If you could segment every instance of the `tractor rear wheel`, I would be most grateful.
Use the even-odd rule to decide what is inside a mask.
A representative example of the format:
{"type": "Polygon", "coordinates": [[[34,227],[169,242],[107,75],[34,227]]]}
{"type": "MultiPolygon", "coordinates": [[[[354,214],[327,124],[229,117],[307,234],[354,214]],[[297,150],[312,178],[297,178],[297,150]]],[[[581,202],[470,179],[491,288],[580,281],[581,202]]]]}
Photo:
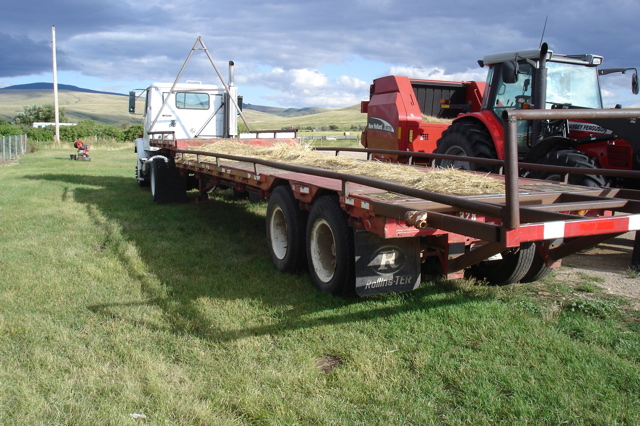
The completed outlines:
{"type": "MultiPolygon", "coordinates": [[[[495,145],[487,129],[481,124],[470,122],[459,122],[451,125],[448,129],[443,132],[442,136],[437,142],[437,147],[433,152],[438,154],[455,155],[481,158],[486,159],[497,159],[495,145]]],[[[442,160],[439,159],[434,162],[438,167],[451,167],[466,170],[488,172],[496,172],[496,167],[491,165],[457,160],[442,160]]]]}
{"type": "MultiPolygon", "coordinates": [[[[547,153],[538,163],[546,165],[570,167],[593,168],[597,168],[595,160],[575,150],[560,150],[547,153]]],[[[569,174],[568,184],[587,186],[590,187],[599,187],[607,185],[606,178],[600,175],[587,175],[569,174]]],[[[557,181],[563,181],[563,174],[558,172],[533,170],[525,176],[530,178],[557,181]]]]}

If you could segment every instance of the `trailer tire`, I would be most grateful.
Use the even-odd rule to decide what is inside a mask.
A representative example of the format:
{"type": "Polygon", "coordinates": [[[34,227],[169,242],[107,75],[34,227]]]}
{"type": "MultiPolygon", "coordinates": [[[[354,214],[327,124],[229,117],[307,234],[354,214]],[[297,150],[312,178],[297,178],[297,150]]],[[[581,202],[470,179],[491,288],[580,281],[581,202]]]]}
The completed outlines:
{"type": "Polygon", "coordinates": [[[266,217],[266,229],[269,252],[273,263],[279,271],[289,273],[296,273],[304,267],[305,235],[307,212],[301,210],[289,186],[279,186],[272,192],[268,203],[266,217]]]}
{"type": "Polygon", "coordinates": [[[547,267],[542,256],[536,249],[532,262],[531,266],[528,271],[525,275],[520,281],[522,283],[529,283],[537,281],[542,279],[548,275],[552,270],[552,268],[547,267]]]}
{"type": "Polygon", "coordinates": [[[355,268],[353,232],[348,225],[348,215],[341,209],[338,199],[332,196],[323,196],[314,203],[307,222],[306,241],[308,269],[314,286],[319,290],[340,296],[349,296],[355,292],[355,268]]]}
{"type": "Polygon", "coordinates": [[[521,244],[519,250],[512,252],[507,252],[502,254],[503,260],[484,261],[470,268],[469,273],[476,278],[487,281],[491,284],[496,285],[506,285],[516,283],[523,279],[531,268],[536,252],[535,244],[531,242],[521,244]]]}
{"type": "MultiPolygon", "coordinates": [[[[560,150],[547,153],[541,160],[537,162],[538,164],[569,167],[596,168],[595,160],[575,150],[560,150]]],[[[587,175],[569,174],[568,184],[587,186],[590,187],[597,187],[606,186],[607,182],[606,178],[600,175],[587,175]]],[[[557,181],[562,181],[563,177],[561,173],[549,171],[532,170],[525,176],[530,178],[557,181]]]]}
{"type": "Polygon", "coordinates": [[[161,204],[174,203],[182,203],[186,202],[186,191],[187,185],[186,180],[186,176],[181,176],[172,158],[166,161],[162,158],[156,158],[152,160],[150,181],[152,200],[157,203],[161,204]]]}
{"type": "MultiPolygon", "coordinates": [[[[470,122],[459,122],[451,125],[448,129],[443,132],[442,136],[437,142],[437,147],[433,153],[441,154],[467,156],[488,159],[497,159],[495,145],[488,130],[481,124],[470,122]]],[[[441,167],[451,167],[466,170],[488,172],[496,172],[496,167],[491,165],[478,163],[473,163],[462,161],[436,159],[435,165],[441,167]]]]}

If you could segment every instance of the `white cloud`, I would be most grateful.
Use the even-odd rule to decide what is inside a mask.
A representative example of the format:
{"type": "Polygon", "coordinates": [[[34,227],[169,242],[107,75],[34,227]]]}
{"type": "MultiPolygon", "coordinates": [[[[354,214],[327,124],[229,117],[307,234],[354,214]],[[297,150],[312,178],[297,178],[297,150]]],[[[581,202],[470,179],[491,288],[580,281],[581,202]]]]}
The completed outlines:
{"type": "Polygon", "coordinates": [[[601,91],[603,99],[604,98],[615,98],[616,96],[613,92],[603,89],[601,91]]]}
{"type": "MultiPolygon", "coordinates": [[[[326,74],[314,69],[295,69],[287,70],[280,68],[275,68],[266,72],[260,73],[256,72],[242,76],[236,79],[239,85],[246,84],[251,85],[257,82],[278,92],[262,96],[270,101],[291,107],[313,106],[334,107],[344,107],[356,104],[368,97],[369,83],[354,77],[343,75],[332,80],[326,74]]],[[[256,103],[250,100],[246,101],[250,103],[256,103]]]]}
{"type": "Polygon", "coordinates": [[[308,69],[295,69],[289,71],[291,78],[291,86],[294,88],[301,88],[305,90],[309,90],[309,88],[319,88],[326,87],[328,83],[328,79],[327,76],[321,73],[316,70],[308,69]]]}
{"type": "Polygon", "coordinates": [[[338,77],[337,77],[335,81],[338,86],[346,89],[359,90],[368,89],[371,83],[372,82],[365,82],[357,78],[343,75],[338,77]]]}
{"type": "Polygon", "coordinates": [[[486,78],[486,69],[468,70],[461,72],[447,74],[444,69],[438,67],[428,68],[406,67],[391,67],[389,71],[389,75],[403,75],[411,78],[450,81],[484,81],[486,78]]]}

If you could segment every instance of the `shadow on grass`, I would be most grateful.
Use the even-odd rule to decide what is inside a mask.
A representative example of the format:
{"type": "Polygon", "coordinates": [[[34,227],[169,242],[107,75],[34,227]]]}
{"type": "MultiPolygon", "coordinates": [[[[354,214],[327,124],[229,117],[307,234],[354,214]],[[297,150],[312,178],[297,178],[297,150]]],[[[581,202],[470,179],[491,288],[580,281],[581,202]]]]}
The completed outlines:
{"type": "Polygon", "coordinates": [[[63,174],[46,174],[30,178],[67,183],[71,186],[63,190],[62,202],[71,198],[85,205],[90,219],[104,229],[104,242],[95,250],[113,250],[131,278],[140,284],[145,300],[94,305],[87,307],[94,312],[109,317],[118,317],[121,308],[145,305],[158,307],[165,313],[174,333],[190,333],[205,338],[221,341],[328,325],[335,325],[394,316],[406,312],[419,311],[468,302],[469,295],[430,285],[409,293],[377,296],[369,299],[341,299],[315,290],[306,274],[297,275],[281,274],[271,263],[266,245],[264,216],[259,209],[245,201],[231,201],[229,196],[218,196],[203,204],[160,205],[154,204],[148,191],[135,185],[133,178],[63,174]],[[209,298],[214,306],[219,300],[251,301],[252,305],[261,304],[268,312],[276,312],[274,318],[265,325],[252,325],[233,327],[220,327],[202,309],[202,298],[209,298]],[[133,257],[127,248],[134,244],[138,256],[133,257]],[[363,309],[341,309],[351,305],[360,305],[363,309]],[[445,297],[432,297],[437,293],[446,293],[445,297]]]}

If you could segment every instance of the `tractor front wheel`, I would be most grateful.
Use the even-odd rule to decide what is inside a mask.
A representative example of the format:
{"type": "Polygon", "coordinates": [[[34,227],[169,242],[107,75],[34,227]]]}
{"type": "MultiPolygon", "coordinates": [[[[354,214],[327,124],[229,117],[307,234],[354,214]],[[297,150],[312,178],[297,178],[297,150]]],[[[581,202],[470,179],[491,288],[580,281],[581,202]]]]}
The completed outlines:
{"type": "MultiPolygon", "coordinates": [[[[575,150],[560,150],[547,153],[538,163],[546,165],[570,167],[593,168],[597,168],[595,160],[575,150]]],[[[590,175],[569,174],[568,182],[569,184],[586,186],[591,187],[599,187],[607,185],[606,178],[600,175],[590,175]]],[[[559,172],[532,170],[525,176],[530,178],[557,181],[563,181],[563,174],[559,172]]]]}

